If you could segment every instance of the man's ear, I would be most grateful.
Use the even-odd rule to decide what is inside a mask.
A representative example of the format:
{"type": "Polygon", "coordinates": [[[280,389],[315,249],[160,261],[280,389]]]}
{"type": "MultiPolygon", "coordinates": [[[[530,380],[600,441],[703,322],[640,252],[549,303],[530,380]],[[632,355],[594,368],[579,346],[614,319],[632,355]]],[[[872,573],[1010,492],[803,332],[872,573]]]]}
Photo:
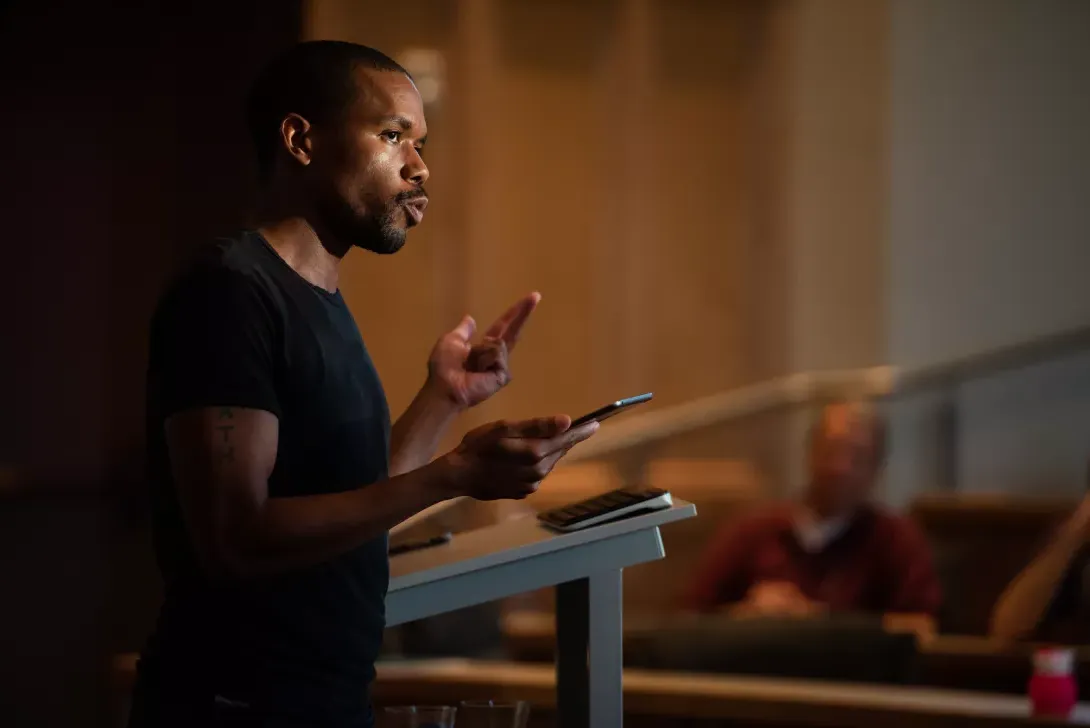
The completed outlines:
{"type": "Polygon", "coordinates": [[[312,158],[312,126],[306,119],[296,113],[290,113],[281,121],[280,134],[281,143],[290,156],[303,166],[309,165],[312,158]]]}

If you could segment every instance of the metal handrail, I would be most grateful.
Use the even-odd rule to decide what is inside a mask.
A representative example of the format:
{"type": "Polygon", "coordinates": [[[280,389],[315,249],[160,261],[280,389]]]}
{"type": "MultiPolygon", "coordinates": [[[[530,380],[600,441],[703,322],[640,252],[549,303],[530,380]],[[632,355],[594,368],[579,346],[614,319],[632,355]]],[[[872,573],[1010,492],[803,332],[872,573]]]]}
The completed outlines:
{"type": "Polygon", "coordinates": [[[934,364],[923,365],[904,370],[899,374],[896,389],[896,394],[953,386],[971,379],[978,379],[1032,366],[1073,355],[1090,349],[1090,326],[1084,326],[1049,334],[1026,341],[981,352],[934,364]]]}
{"type": "Polygon", "coordinates": [[[570,453],[565,460],[569,463],[598,457],[706,427],[723,424],[761,414],[843,397],[892,398],[923,390],[952,387],[968,380],[1035,365],[1090,349],[1090,327],[1081,327],[1017,344],[938,363],[909,369],[885,366],[849,370],[804,372],[737,388],[643,414],[634,415],[609,427],[570,453]]]}
{"type": "Polygon", "coordinates": [[[617,421],[571,452],[565,459],[569,463],[586,460],[705,427],[814,402],[842,397],[880,397],[892,393],[896,380],[896,370],[882,366],[863,369],[799,373],[715,394],[617,421]]]}

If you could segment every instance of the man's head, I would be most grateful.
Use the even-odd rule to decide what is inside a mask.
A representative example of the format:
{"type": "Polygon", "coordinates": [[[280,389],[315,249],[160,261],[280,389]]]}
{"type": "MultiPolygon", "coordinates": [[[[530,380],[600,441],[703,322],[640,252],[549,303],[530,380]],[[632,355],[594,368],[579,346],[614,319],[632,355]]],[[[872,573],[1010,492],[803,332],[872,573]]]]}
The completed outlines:
{"type": "Polygon", "coordinates": [[[869,496],[884,460],[886,441],[886,426],[883,418],[867,402],[839,401],[826,406],[811,430],[809,448],[810,483],[807,496],[811,506],[824,517],[833,517],[847,514],[863,503],[869,496]]]}
{"type": "Polygon", "coordinates": [[[397,63],[375,49],[345,42],[317,41],[298,44],[264,67],[247,99],[247,122],[255,145],[262,184],[292,198],[295,203],[303,205],[324,238],[331,237],[339,244],[359,246],[380,253],[395,253],[404,243],[407,229],[421,221],[427,201],[423,186],[429,175],[421,155],[427,132],[421,98],[409,74],[397,63]]]}

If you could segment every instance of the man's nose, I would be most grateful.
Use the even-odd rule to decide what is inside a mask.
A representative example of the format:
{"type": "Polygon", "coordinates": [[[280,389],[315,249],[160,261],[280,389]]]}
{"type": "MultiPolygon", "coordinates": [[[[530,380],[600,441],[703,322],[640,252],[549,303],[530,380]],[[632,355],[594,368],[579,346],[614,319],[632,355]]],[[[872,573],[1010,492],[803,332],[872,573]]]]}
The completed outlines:
{"type": "Polygon", "coordinates": [[[403,168],[402,173],[403,178],[418,187],[423,186],[429,178],[429,171],[419,152],[414,148],[412,152],[411,157],[403,168]]]}

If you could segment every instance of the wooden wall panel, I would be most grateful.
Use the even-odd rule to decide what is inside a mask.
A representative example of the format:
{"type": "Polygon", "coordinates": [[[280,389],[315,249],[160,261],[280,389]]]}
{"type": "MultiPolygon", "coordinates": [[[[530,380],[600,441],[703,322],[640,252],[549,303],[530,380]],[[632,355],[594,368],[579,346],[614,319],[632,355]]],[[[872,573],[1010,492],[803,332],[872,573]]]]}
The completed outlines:
{"type": "Polygon", "coordinates": [[[438,48],[446,54],[448,73],[441,107],[429,117],[432,206],[427,221],[394,260],[352,255],[342,285],[372,349],[397,412],[419,384],[430,340],[468,311],[484,326],[518,296],[537,288],[545,297],[514,359],[516,382],[499,398],[466,417],[465,426],[492,418],[586,409],[634,390],[655,389],[659,407],[776,374],[764,365],[773,357],[752,350],[754,321],[765,322],[751,305],[760,205],[749,182],[766,159],[752,153],[755,79],[761,71],[766,9],[775,4],[686,0],[682,7],[659,0],[598,0],[594,2],[546,2],[542,0],[461,0],[439,13],[432,2],[394,12],[375,3],[326,0],[312,3],[309,26],[312,37],[338,37],[373,44],[392,53],[411,45],[438,48]],[[418,12],[442,17],[416,22],[418,12]]]}

